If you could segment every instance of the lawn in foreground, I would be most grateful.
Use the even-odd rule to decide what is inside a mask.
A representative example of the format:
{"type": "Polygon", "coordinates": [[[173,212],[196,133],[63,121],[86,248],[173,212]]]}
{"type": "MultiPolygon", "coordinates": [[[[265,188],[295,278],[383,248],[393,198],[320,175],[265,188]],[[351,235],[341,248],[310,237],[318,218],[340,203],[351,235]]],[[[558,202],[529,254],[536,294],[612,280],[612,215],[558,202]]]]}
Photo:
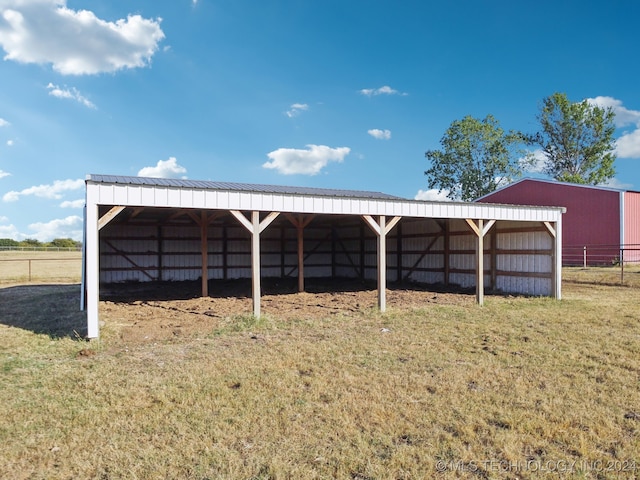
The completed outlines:
{"type": "Polygon", "coordinates": [[[365,310],[322,317],[279,318],[272,314],[258,321],[246,316],[195,319],[209,322],[202,332],[179,333],[161,341],[132,341],[125,333],[127,318],[115,314],[105,319],[101,340],[88,343],[73,336],[73,325],[83,323],[76,306],[78,286],[57,286],[50,290],[0,292],[0,478],[343,478],[347,479],[452,478],[540,478],[550,474],[557,478],[634,478],[640,471],[640,288],[565,283],[565,300],[489,296],[481,309],[470,300],[380,312],[365,310]]]}

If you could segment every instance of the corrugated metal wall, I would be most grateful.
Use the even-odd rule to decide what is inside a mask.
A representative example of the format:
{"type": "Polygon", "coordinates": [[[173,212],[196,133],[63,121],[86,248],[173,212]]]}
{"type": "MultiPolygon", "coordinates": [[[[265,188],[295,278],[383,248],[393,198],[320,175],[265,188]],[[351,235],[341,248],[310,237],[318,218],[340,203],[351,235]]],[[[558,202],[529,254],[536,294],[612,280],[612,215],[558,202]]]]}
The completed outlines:
{"type": "MultiPolygon", "coordinates": [[[[201,278],[200,227],[192,222],[147,225],[142,221],[117,222],[113,221],[100,232],[100,281],[104,283],[162,281],[194,281],[201,278]]],[[[465,288],[475,287],[475,253],[476,237],[465,221],[403,218],[387,237],[387,278],[389,282],[403,281],[430,284],[455,285],[465,288]]],[[[540,222],[501,222],[496,223],[486,236],[484,242],[485,286],[490,290],[541,295],[552,295],[552,260],[553,240],[540,222]]],[[[377,238],[361,218],[355,217],[334,218],[322,217],[311,222],[304,230],[305,278],[358,278],[375,281],[377,277],[377,238]]],[[[227,216],[214,222],[208,229],[208,279],[251,278],[251,241],[249,233],[234,219],[227,216]]],[[[261,233],[261,276],[266,277],[297,277],[297,233],[295,227],[281,216],[261,233]]]]}
{"type": "Polygon", "coordinates": [[[563,265],[581,265],[583,261],[583,249],[586,245],[588,253],[587,258],[588,265],[609,264],[617,258],[619,253],[621,219],[620,214],[620,192],[603,188],[529,179],[525,179],[483,197],[479,202],[490,203],[564,207],[568,210],[563,216],[563,265]]]}
{"type": "Polygon", "coordinates": [[[624,255],[624,260],[631,262],[640,262],[640,192],[624,192],[624,238],[623,240],[625,248],[624,255]]]}

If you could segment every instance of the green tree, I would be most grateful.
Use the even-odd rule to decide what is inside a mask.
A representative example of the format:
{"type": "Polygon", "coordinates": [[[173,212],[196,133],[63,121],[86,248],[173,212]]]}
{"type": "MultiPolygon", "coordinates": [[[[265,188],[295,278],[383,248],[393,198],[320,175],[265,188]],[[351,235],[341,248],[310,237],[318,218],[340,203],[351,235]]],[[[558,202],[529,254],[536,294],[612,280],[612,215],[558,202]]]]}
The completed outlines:
{"type": "Polygon", "coordinates": [[[15,240],[7,238],[0,238],[0,247],[15,247],[19,245],[19,242],[15,240]]]}
{"type": "Polygon", "coordinates": [[[443,149],[427,151],[425,155],[431,166],[424,172],[428,179],[429,188],[448,191],[447,196],[452,199],[471,200],[491,192],[500,186],[509,183],[522,174],[522,167],[519,158],[523,155],[520,148],[524,141],[523,133],[512,131],[506,132],[499,126],[499,122],[490,114],[481,120],[468,116],[451,124],[440,141],[443,149]]]}
{"type": "Polygon", "coordinates": [[[595,185],[603,183],[615,175],[614,162],[616,157],[614,153],[614,111],[610,108],[601,108],[585,100],[575,103],[570,102],[565,93],[555,93],[543,100],[538,118],[542,131],[528,137],[530,143],[540,148],[545,157],[543,172],[556,180],[574,183],[595,185]]]}
{"type": "Polygon", "coordinates": [[[49,245],[53,247],[64,248],[76,248],[80,246],[80,242],[78,242],[70,238],[57,238],[48,243],[50,244],[49,245]]]}
{"type": "Polygon", "coordinates": [[[19,242],[20,246],[25,247],[38,247],[42,246],[41,242],[36,239],[25,239],[19,242]]]}

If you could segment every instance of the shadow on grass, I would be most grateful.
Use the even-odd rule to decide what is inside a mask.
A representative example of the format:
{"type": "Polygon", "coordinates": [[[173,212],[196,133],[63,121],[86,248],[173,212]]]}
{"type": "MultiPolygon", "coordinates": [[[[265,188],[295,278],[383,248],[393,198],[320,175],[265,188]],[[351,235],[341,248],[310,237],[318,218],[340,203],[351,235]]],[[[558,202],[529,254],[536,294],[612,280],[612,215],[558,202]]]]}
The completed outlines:
{"type": "Polygon", "coordinates": [[[86,312],[80,311],[80,285],[75,283],[70,285],[25,285],[0,288],[0,324],[23,329],[39,334],[45,334],[53,338],[69,337],[74,338],[84,338],[86,334],[86,312]]]}

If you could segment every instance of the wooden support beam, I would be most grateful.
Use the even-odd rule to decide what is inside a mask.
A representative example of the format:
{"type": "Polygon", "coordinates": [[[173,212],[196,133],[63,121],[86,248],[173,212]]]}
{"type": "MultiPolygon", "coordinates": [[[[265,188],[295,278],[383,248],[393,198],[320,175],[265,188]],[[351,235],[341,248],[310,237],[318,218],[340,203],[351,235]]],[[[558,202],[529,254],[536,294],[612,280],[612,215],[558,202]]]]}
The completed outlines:
{"type": "Polygon", "coordinates": [[[556,237],[556,230],[554,226],[549,222],[545,222],[547,221],[543,222],[544,225],[551,236],[551,237],[555,239],[556,237]]]}
{"type": "Polygon", "coordinates": [[[450,282],[450,237],[451,239],[450,230],[450,220],[444,220],[444,252],[443,256],[444,280],[444,284],[448,286],[450,282]]]}
{"type": "Polygon", "coordinates": [[[479,235],[477,236],[476,251],[476,302],[482,306],[484,302],[484,238],[483,219],[478,219],[478,227],[479,235]]]}
{"type": "Polygon", "coordinates": [[[145,209],[144,207],[137,207],[139,208],[134,208],[129,218],[131,219],[136,217],[142,213],[145,209]]]}
{"type": "Polygon", "coordinates": [[[297,251],[298,273],[298,292],[304,292],[304,229],[313,219],[316,215],[308,215],[306,216],[302,214],[295,216],[292,214],[285,214],[285,217],[296,227],[297,235],[297,251]]]}
{"type": "Polygon", "coordinates": [[[252,253],[252,287],[253,313],[256,318],[260,316],[261,279],[260,262],[260,233],[265,229],[279,216],[280,212],[271,212],[260,222],[260,211],[251,211],[251,221],[248,220],[242,212],[235,210],[231,210],[230,213],[248,230],[251,235],[252,253]]]}
{"type": "Polygon", "coordinates": [[[475,234],[477,239],[475,251],[476,263],[476,301],[479,305],[483,305],[484,301],[484,237],[495,223],[495,220],[490,220],[485,223],[483,219],[478,219],[477,223],[471,219],[465,219],[467,224],[475,234]]]}
{"type": "Polygon", "coordinates": [[[135,269],[139,271],[153,281],[158,280],[148,273],[146,268],[139,265],[133,260],[123,251],[115,247],[112,243],[107,240],[103,240],[105,244],[112,248],[114,252],[118,253],[121,256],[128,262],[135,267],[135,269]]]}
{"type": "Polygon", "coordinates": [[[491,234],[490,239],[491,239],[490,252],[490,263],[491,261],[490,270],[490,288],[496,291],[497,287],[497,228],[491,230],[491,234]]]}
{"type": "Polygon", "coordinates": [[[378,273],[377,277],[378,281],[378,305],[381,312],[386,311],[386,231],[386,217],[382,215],[379,218],[379,226],[380,228],[377,240],[377,247],[378,273]]]}
{"type": "Polygon", "coordinates": [[[258,211],[253,211],[251,215],[252,235],[252,288],[253,310],[254,317],[260,317],[261,282],[260,259],[260,219],[258,211]]]}
{"type": "Polygon", "coordinates": [[[208,290],[208,228],[209,224],[206,211],[202,210],[200,219],[201,241],[201,297],[209,297],[208,290]]]}
{"type": "Polygon", "coordinates": [[[114,206],[98,220],[98,230],[100,230],[113,220],[117,215],[127,208],[123,206],[114,206]]]}
{"type": "Polygon", "coordinates": [[[391,219],[387,225],[386,220],[386,216],[380,215],[377,221],[370,215],[363,215],[362,217],[368,225],[377,236],[377,256],[378,304],[380,311],[384,312],[386,309],[386,236],[396,224],[400,221],[401,217],[397,216],[391,219]]]}

